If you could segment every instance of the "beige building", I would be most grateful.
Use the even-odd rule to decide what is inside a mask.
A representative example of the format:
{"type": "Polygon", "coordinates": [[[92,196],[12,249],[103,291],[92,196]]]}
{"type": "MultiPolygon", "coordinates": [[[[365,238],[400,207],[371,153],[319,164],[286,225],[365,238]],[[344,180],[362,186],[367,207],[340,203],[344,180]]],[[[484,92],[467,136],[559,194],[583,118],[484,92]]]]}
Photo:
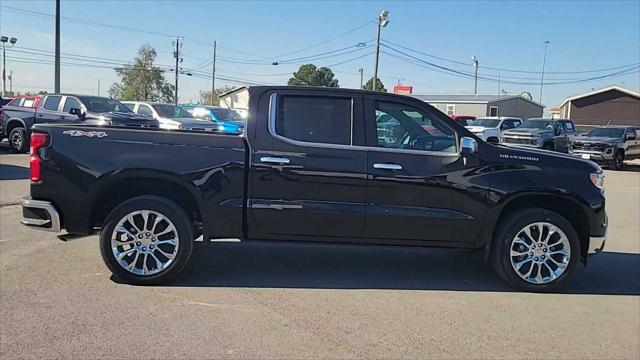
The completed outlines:
{"type": "Polygon", "coordinates": [[[249,90],[248,86],[242,86],[221,94],[218,97],[220,101],[220,106],[230,108],[235,110],[242,115],[246,117],[248,112],[249,94],[249,90]]]}

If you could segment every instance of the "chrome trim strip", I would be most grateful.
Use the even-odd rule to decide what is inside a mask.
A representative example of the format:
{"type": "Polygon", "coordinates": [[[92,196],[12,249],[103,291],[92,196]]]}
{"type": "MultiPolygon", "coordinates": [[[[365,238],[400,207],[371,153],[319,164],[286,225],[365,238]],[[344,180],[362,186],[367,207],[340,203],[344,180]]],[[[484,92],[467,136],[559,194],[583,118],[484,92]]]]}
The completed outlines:
{"type": "Polygon", "coordinates": [[[261,157],[260,160],[261,162],[266,163],[286,164],[289,164],[290,162],[291,161],[287,158],[277,157],[261,157]]]}
{"type": "MultiPolygon", "coordinates": [[[[396,153],[417,154],[437,156],[450,157],[452,156],[457,157],[461,156],[458,141],[458,135],[456,132],[456,143],[457,153],[451,153],[406,149],[400,149],[373,147],[354,145],[345,145],[308,142],[290,139],[280,135],[275,132],[275,121],[277,113],[277,103],[279,95],[278,93],[273,93],[270,97],[269,111],[268,128],[270,135],[281,141],[294,145],[304,147],[326,148],[348,150],[370,151],[381,152],[396,153]]],[[[352,115],[352,124],[353,122],[353,113],[352,115]]]]}
{"type": "Polygon", "coordinates": [[[61,227],[60,218],[59,214],[51,202],[38,200],[28,199],[22,199],[21,204],[23,208],[30,208],[41,209],[47,212],[51,220],[36,219],[30,218],[25,218],[21,219],[21,223],[27,226],[34,226],[39,229],[54,232],[61,232],[61,227]],[[50,221],[51,227],[37,227],[43,225],[48,224],[50,221]]]}
{"type": "Polygon", "coordinates": [[[377,163],[376,163],[374,165],[373,163],[373,168],[377,169],[390,170],[402,170],[402,166],[398,164],[377,163]]]}
{"type": "Polygon", "coordinates": [[[598,237],[590,237],[589,239],[589,243],[588,254],[596,254],[602,252],[603,249],[606,241],[607,235],[605,234],[604,236],[598,237]]]}

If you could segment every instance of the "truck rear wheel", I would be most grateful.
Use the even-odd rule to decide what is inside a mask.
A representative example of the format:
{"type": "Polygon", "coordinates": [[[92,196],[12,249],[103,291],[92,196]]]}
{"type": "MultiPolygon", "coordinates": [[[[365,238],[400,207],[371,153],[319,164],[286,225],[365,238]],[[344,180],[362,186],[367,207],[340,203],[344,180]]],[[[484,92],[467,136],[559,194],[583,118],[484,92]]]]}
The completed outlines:
{"type": "Polygon", "coordinates": [[[8,138],[10,146],[13,151],[20,153],[25,153],[29,151],[29,140],[27,136],[26,130],[21,126],[17,126],[11,130],[8,138]]]}
{"type": "Polygon", "coordinates": [[[166,282],[180,273],[186,265],[191,255],[193,248],[193,228],[188,217],[179,205],[168,199],[158,196],[145,195],[133,198],[121,204],[111,211],[107,217],[100,235],[100,247],[103,260],[111,272],[119,278],[130,284],[156,284],[166,282]]]}
{"type": "Polygon", "coordinates": [[[580,243],[577,233],[571,224],[562,216],[549,210],[537,208],[518,210],[500,224],[500,229],[494,242],[493,257],[493,265],[499,275],[513,287],[519,290],[535,292],[553,292],[562,288],[567,282],[575,270],[580,254],[580,243]]]}

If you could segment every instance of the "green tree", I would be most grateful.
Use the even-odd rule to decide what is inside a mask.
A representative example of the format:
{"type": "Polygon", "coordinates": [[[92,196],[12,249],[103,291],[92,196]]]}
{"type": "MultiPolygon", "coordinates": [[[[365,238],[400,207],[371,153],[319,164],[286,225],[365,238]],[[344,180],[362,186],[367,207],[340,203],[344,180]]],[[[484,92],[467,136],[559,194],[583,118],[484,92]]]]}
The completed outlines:
{"type": "Polygon", "coordinates": [[[236,88],[232,86],[226,85],[215,89],[214,93],[213,104],[211,98],[211,90],[203,90],[199,91],[200,100],[203,105],[211,105],[215,106],[219,105],[219,100],[218,95],[230,91],[236,88]]]}
{"type": "Polygon", "coordinates": [[[138,50],[138,55],[134,60],[133,64],[122,67],[115,70],[121,82],[112,85],[109,91],[110,96],[121,100],[138,101],[161,101],[169,103],[174,101],[175,86],[166,81],[162,70],[158,67],[154,65],[157,55],[156,50],[148,45],[144,45],[138,50]]]}
{"type": "Polygon", "coordinates": [[[306,65],[301,65],[298,71],[293,73],[293,77],[288,80],[288,85],[307,86],[332,87],[336,88],[339,87],[337,78],[336,80],[332,71],[326,67],[317,68],[314,64],[304,64],[306,65]]]}
{"type": "MultiPolygon", "coordinates": [[[[363,90],[373,90],[373,87],[374,79],[372,76],[363,86],[363,90]]],[[[387,90],[384,86],[384,85],[378,77],[377,82],[376,91],[385,92],[387,92],[387,90]]]]}

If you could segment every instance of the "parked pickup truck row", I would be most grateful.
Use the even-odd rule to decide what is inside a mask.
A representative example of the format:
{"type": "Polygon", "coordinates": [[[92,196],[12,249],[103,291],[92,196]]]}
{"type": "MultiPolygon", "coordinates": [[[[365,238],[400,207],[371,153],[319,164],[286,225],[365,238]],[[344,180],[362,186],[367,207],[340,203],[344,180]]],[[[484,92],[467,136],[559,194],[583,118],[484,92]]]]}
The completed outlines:
{"type": "Polygon", "coordinates": [[[70,94],[52,94],[40,99],[36,108],[21,106],[4,106],[0,126],[11,147],[18,152],[27,152],[29,148],[29,136],[34,125],[44,123],[72,123],[103,126],[120,126],[150,128],[157,128],[159,125],[158,121],[148,117],[136,115],[126,106],[117,100],[94,96],[82,96],[70,94]]]}
{"type": "Polygon", "coordinates": [[[607,227],[602,170],[594,162],[563,154],[488,144],[441,112],[419,100],[399,95],[343,89],[282,87],[250,87],[248,121],[243,135],[183,131],[170,133],[159,129],[131,129],[114,126],[101,127],[71,124],[36,124],[31,141],[31,196],[23,201],[23,224],[36,228],[80,234],[100,233],[100,248],[104,261],[113,274],[129,283],[150,284],[168,281],[184,268],[200,235],[207,241],[234,238],[244,241],[309,242],[445,247],[481,250],[500,276],[515,288],[530,291],[554,291],[566,285],[580,262],[586,263],[587,255],[603,250],[607,227]]]}

